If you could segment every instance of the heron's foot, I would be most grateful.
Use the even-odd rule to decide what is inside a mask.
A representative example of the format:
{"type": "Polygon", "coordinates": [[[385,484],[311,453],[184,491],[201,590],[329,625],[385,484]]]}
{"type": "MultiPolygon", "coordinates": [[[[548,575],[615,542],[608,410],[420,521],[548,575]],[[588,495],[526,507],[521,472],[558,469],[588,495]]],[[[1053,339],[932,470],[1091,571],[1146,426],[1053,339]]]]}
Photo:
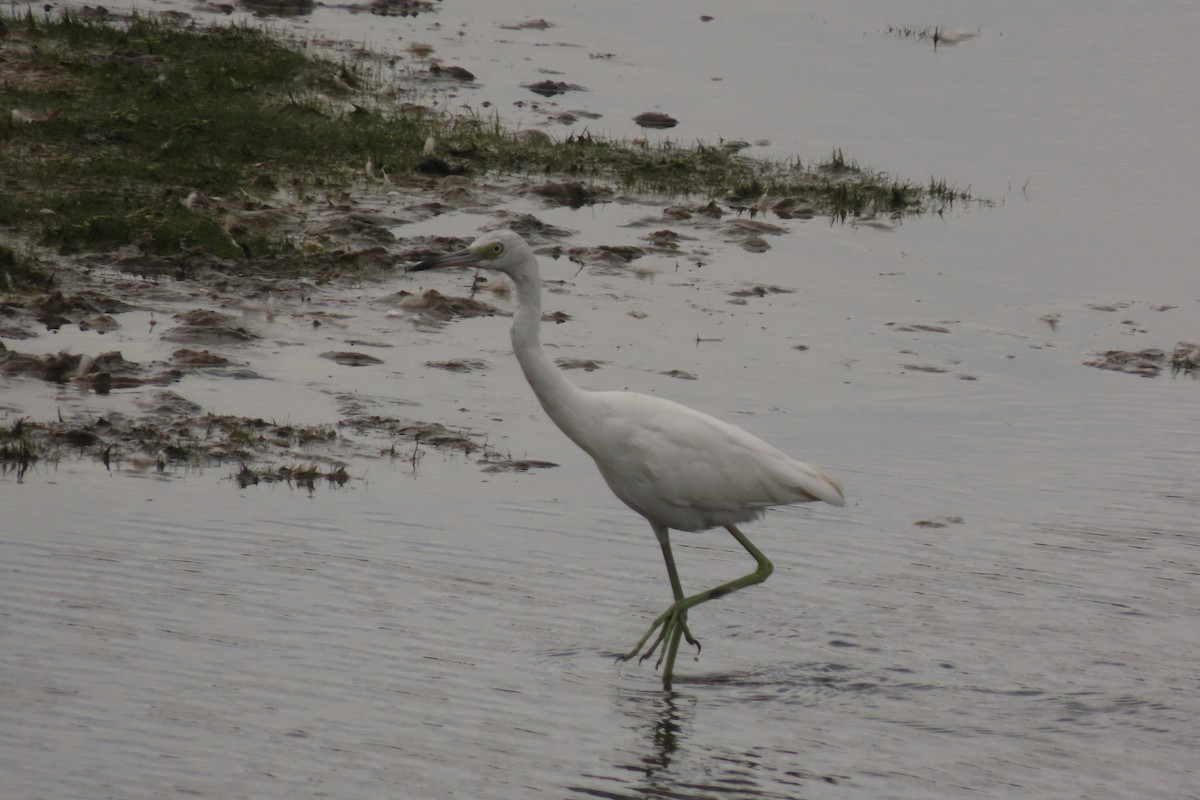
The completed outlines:
{"type": "Polygon", "coordinates": [[[648,630],[629,653],[619,657],[618,661],[628,661],[638,655],[640,664],[658,651],[658,658],[655,664],[655,670],[662,665],[664,658],[668,658],[667,671],[663,676],[668,678],[673,669],[674,658],[681,636],[700,653],[701,647],[700,642],[692,634],[687,624],[687,609],[677,602],[657,617],[648,630]],[[653,642],[646,646],[653,636],[653,642]]]}

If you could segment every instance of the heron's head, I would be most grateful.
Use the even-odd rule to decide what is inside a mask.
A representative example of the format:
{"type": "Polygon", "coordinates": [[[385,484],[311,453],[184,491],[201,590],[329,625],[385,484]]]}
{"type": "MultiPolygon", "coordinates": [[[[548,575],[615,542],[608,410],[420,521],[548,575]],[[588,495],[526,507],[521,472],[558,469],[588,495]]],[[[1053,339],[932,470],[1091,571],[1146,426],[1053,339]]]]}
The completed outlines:
{"type": "Polygon", "coordinates": [[[484,234],[465,249],[424,260],[408,268],[408,272],[422,271],[450,267],[474,267],[501,272],[515,278],[524,274],[535,274],[537,270],[536,258],[531,248],[521,237],[512,231],[503,230],[484,234]]]}

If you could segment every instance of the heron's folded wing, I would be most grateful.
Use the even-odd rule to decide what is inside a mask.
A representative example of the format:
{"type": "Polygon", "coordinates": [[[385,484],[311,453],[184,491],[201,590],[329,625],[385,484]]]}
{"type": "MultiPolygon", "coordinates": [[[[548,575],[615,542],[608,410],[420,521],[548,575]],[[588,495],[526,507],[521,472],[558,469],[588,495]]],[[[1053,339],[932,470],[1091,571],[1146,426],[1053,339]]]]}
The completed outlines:
{"type": "Polygon", "coordinates": [[[793,459],[757,437],[733,425],[671,401],[640,395],[623,395],[634,400],[636,407],[621,415],[627,420],[615,437],[614,458],[618,459],[629,479],[652,485],[666,503],[697,508],[728,510],[791,504],[821,500],[838,506],[845,504],[839,484],[816,468],[793,459]]]}

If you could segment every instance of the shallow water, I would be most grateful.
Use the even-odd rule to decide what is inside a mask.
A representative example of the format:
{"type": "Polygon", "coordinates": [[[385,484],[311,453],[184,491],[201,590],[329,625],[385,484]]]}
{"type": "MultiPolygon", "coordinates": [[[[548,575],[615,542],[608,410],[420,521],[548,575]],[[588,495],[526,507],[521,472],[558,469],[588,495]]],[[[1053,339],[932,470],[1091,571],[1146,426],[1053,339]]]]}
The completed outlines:
{"type": "MultiPolygon", "coordinates": [[[[517,16],[555,21],[549,32],[499,30],[493,6],[448,1],[435,15],[386,20],[324,8],[300,26],[341,28],[351,40],[421,37],[482,78],[465,96],[507,110],[542,66],[590,90],[563,103],[604,113],[591,129],[633,136],[627,118],[656,106],[686,122],[668,136],[770,138],[760,152],[822,158],[831,147],[902,176],[938,175],[997,202],[883,231],[792,220],[759,256],[707,235],[705,264],[648,255],[649,279],[543,260],[546,277],[564,281],[545,303],[572,318],[543,332],[558,356],[608,361],[575,381],[666,395],[734,421],[844,480],[849,506],[776,512],[746,531],[777,564],[771,581],[693,612],[702,655],[681,654],[675,690],[664,693],[650,664],[613,665],[670,597],[657,548],[646,524],[612,498],[590,464],[542,417],[508,352],[505,317],[471,319],[426,332],[374,301],[402,288],[465,291],[469,274],[428,275],[323,292],[317,302],[349,314],[338,331],[314,334],[301,315],[251,319],[268,336],[236,354],[269,381],[186,380],[172,389],[218,413],[285,415],[301,423],[333,424],[340,393],[479,432],[500,450],[561,465],[527,473],[485,473],[475,460],[428,449],[418,463],[359,457],[345,489],[236,488],[226,468],[163,475],[68,461],[0,482],[0,789],[9,797],[737,797],[1196,797],[1200,778],[1199,642],[1200,383],[1184,378],[1142,379],[1081,366],[1091,350],[1161,348],[1199,335],[1190,198],[1200,177],[1200,107],[1182,100],[1196,70],[1196,10],[1055,5],[1053,11],[930,3],[809,12],[716,3],[706,24],[689,4],[615,5],[598,25],[593,5],[524,4],[517,16]],[[351,339],[390,341],[381,368],[346,368],[314,357],[351,339]],[[948,49],[883,35],[888,24],[980,29],[980,37],[948,49]],[[461,375],[423,366],[453,357],[483,358],[489,368],[461,375]],[[756,284],[796,290],[735,303],[730,293],[756,284]],[[784,47],[796,58],[787,73],[759,59],[784,47]]],[[[550,210],[521,199],[505,206],[578,231],[580,245],[637,243],[657,205],[550,210]]],[[[751,567],[726,534],[676,535],[684,586],[711,586],[751,567]]],[[[168,349],[140,316],[91,346],[80,332],[19,343],[29,353],[95,346],[146,359],[168,349]]],[[[472,234],[493,217],[460,212],[396,230],[397,235],[472,234]]],[[[42,402],[85,410],[97,398],[64,391],[42,402]]],[[[19,408],[38,388],[15,382],[0,399],[19,408]]]]}

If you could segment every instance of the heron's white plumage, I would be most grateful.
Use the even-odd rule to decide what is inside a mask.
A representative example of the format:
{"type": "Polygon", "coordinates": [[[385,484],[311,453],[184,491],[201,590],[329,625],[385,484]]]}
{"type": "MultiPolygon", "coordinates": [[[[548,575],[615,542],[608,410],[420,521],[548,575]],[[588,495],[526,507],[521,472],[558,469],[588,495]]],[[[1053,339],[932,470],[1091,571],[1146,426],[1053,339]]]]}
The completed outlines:
{"type": "Polygon", "coordinates": [[[630,392],[594,392],[589,398],[599,421],[595,440],[579,443],[592,455],[610,488],[622,501],[654,523],[679,530],[694,531],[759,518],[766,507],[823,500],[838,507],[844,503],[840,485],[817,469],[793,459],[745,430],[669,400],[630,392]]]}

